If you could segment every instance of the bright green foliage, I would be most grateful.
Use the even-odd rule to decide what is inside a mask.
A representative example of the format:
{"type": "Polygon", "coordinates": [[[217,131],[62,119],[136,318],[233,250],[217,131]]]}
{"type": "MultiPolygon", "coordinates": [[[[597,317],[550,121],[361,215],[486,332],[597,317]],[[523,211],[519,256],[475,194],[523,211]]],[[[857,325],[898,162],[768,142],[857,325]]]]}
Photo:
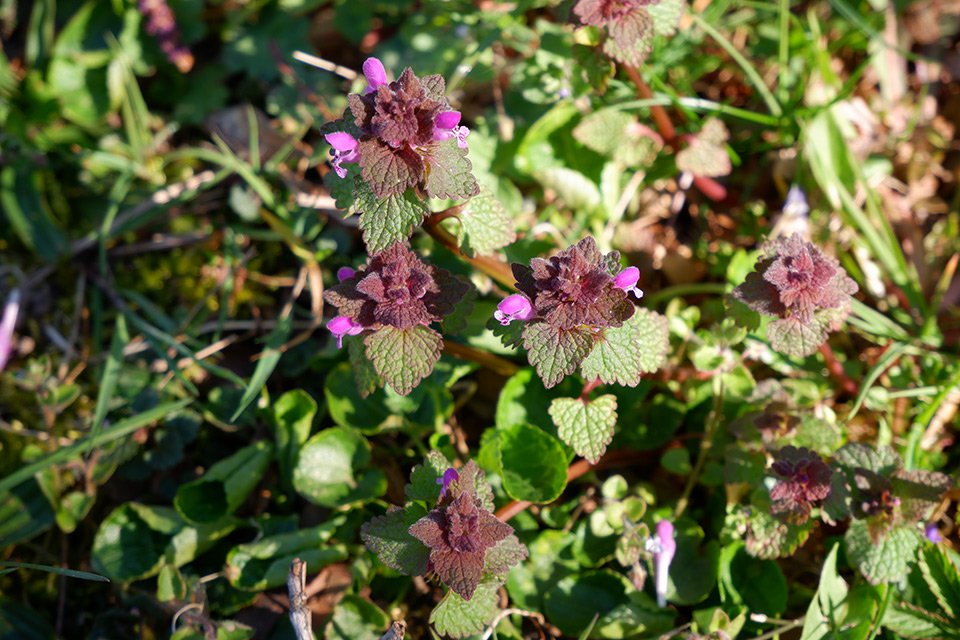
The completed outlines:
{"type": "Polygon", "coordinates": [[[293,473],[293,484],[298,493],[316,504],[331,507],[381,496],[386,489],[386,482],[383,472],[377,468],[367,468],[370,462],[370,446],[363,436],[347,429],[337,427],[324,430],[313,437],[303,446],[293,473]]]}
{"type": "Polygon", "coordinates": [[[379,198],[358,178],[356,194],[356,208],[360,213],[360,227],[363,232],[363,239],[371,253],[377,253],[397,242],[405,241],[429,212],[425,203],[406,192],[389,196],[385,198],[379,198]]]}
{"type": "Polygon", "coordinates": [[[617,402],[615,396],[607,394],[592,400],[569,398],[560,398],[553,400],[550,406],[550,414],[558,428],[558,436],[580,455],[592,462],[596,462],[605,451],[612,439],[617,419],[617,402]]]}
{"type": "Polygon", "coordinates": [[[493,618],[498,610],[498,599],[497,592],[499,585],[495,580],[481,583],[469,601],[465,600],[452,591],[448,592],[430,615],[430,622],[438,632],[453,638],[464,638],[480,632],[493,618]]]}
{"type": "Polygon", "coordinates": [[[644,373],[653,373],[664,364],[669,346],[667,319],[660,314],[643,309],[638,309],[631,318],[619,327],[603,329],[602,339],[598,340],[590,354],[582,361],[581,372],[586,380],[600,379],[603,383],[636,386],[644,373]]]}
{"type": "Polygon", "coordinates": [[[900,581],[907,572],[910,563],[914,561],[920,542],[920,533],[910,526],[898,526],[888,531],[879,533],[872,531],[870,523],[862,520],[853,521],[844,537],[848,557],[870,583],[874,584],[900,581]]]}
{"type": "Polygon", "coordinates": [[[421,324],[408,329],[400,329],[390,326],[384,326],[365,338],[366,352],[379,376],[396,391],[402,395],[410,393],[422,379],[430,374],[435,363],[439,360],[443,344],[443,338],[435,331],[421,324]]]}
{"type": "Polygon", "coordinates": [[[514,242],[516,238],[513,222],[499,200],[485,189],[478,195],[470,199],[456,215],[458,222],[457,237],[461,248],[468,256],[487,255],[514,242]]]}
{"type": "Polygon", "coordinates": [[[566,456],[560,441],[553,436],[534,426],[517,424],[501,432],[499,438],[500,464],[505,490],[513,499],[529,501],[535,503],[549,503],[559,497],[566,485],[566,456]]]}

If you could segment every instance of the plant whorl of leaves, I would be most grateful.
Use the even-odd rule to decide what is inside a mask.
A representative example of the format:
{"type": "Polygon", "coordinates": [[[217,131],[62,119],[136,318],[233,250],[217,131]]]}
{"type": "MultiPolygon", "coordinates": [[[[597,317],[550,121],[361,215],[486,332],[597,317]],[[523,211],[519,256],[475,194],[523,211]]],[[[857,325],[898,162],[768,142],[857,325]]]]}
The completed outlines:
{"type": "Polygon", "coordinates": [[[470,600],[481,583],[487,580],[502,582],[509,570],[527,557],[527,550],[514,535],[512,527],[497,518],[492,512],[492,496],[481,471],[472,460],[452,475],[449,468],[441,474],[441,467],[447,465],[445,459],[438,465],[439,454],[431,454],[425,465],[414,470],[407,495],[415,500],[365,524],[360,532],[364,542],[386,564],[407,573],[415,572],[436,574],[443,583],[464,600],[470,600]],[[424,514],[420,499],[436,493],[422,489],[435,487],[431,480],[436,477],[444,487],[434,508],[408,526],[404,533],[396,525],[407,521],[407,514],[424,514]]]}
{"type": "Polygon", "coordinates": [[[442,341],[440,334],[428,326],[449,316],[469,291],[470,285],[447,271],[424,262],[405,244],[397,243],[370,258],[367,265],[358,269],[354,275],[327,290],[324,295],[325,300],[338,309],[338,313],[362,329],[368,357],[379,375],[398,392],[405,395],[411,391],[422,378],[429,374],[439,357],[442,341]]]}
{"type": "Polygon", "coordinates": [[[813,507],[819,505],[830,493],[831,469],[826,465],[818,454],[808,449],[788,446],[778,452],[771,469],[778,475],[778,481],[771,490],[770,496],[773,501],[771,512],[782,517],[787,521],[797,524],[803,524],[808,520],[813,507]]]}
{"type": "Polygon", "coordinates": [[[733,292],[733,297],[759,313],[777,318],[767,327],[767,334],[773,348],[786,354],[803,357],[814,353],[832,331],[838,330],[849,313],[852,295],[858,291],[856,283],[849,277],[836,259],[823,253],[819,248],[795,234],[787,238],[780,238],[765,244],[755,270],[733,292]]]}
{"type": "Polygon", "coordinates": [[[662,316],[645,310],[638,311],[625,288],[618,285],[614,278],[620,270],[619,252],[602,254],[593,238],[589,237],[548,259],[534,258],[529,266],[512,264],[517,288],[531,302],[532,314],[522,331],[522,341],[529,353],[529,359],[548,389],[581,367],[585,379],[636,386],[642,373],[656,370],[664,359],[668,345],[666,321],[662,316]]]}

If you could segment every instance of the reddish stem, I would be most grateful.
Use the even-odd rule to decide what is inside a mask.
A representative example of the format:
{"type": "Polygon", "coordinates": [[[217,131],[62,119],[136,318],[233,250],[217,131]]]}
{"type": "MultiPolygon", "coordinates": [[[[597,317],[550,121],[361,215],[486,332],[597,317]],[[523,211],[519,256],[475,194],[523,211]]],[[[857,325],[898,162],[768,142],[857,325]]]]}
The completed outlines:
{"type": "MultiPolygon", "coordinates": [[[[650,112],[658,131],[666,144],[672,146],[677,137],[675,128],[669,116],[664,108],[658,105],[650,106],[650,112]]],[[[625,71],[635,86],[637,95],[641,99],[653,99],[653,94],[650,88],[645,82],[635,68],[629,65],[622,65],[625,71]]]]}
{"type": "Polygon", "coordinates": [[[498,374],[508,377],[513,375],[520,369],[519,365],[506,359],[484,351],[456,342],[444,340],[443,352],[458,358],[475,362],[488,369],[498,374]]]}
{"type": "Polygon", "coordinates": [[[515,279],[511,267],[503,260],[490,256],[468,256],[462,252],[454,236],[439,225],[441,221],[454,216],[459,213],[460,205],[434,214],[425,220],[423,228],[434,240],[476,268],[511,290],[515,290],[515,279]]]}
{"type": "Polygon", "coordinates": [[[584,402],[588,401],[590,393],[602,384],[599,378],[584,383],[583,389],[580,395],[580,399],[584,402]]]}
{"type": "Polygon", "coordinates": [[[829,344],[825,342],[819,346],[819,351],[831,376],[839,385],[841,393],[852,396],[858,396],[860,389],[859,385],[847,375],[842,365],[837,358],[829,344]]]}

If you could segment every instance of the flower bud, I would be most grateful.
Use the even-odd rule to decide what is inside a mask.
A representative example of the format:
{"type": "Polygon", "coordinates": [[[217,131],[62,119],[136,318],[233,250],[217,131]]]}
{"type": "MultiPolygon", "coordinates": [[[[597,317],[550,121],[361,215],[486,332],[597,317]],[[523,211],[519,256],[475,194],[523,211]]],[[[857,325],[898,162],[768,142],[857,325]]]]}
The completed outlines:
{"type": "Polygon", "coordinates": [[[498,308],[494,315],[495,319],[499,321],[503,326],[507,326],[514,320],[518,320],[525,321],[531,319],[534,315],[534,310],[532,305],[528,299],[521,294],[512,294],[498,304],[498,308]]]}

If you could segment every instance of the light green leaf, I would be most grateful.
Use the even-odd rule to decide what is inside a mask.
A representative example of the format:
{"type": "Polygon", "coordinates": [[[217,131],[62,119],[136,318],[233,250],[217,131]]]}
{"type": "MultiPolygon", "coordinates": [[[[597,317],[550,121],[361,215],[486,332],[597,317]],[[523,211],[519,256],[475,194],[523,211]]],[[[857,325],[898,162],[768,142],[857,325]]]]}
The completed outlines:
{"type": "Polygon", "coordinates": [[[585,401],[578,398],[560,398],[553,401],[550,406],[550,414],[557,426],[559,437],[578,453],[592,463],[596,463],[605,451],[613,436],[617,418],[617,402],[615,396],[607,394],[590,401],[585,401]]]}
{"type": "Polygon", "coordinates": [[[419,500],[434,503],[440,498],[441,487],[437,482],[451,466],[446,457],[438,451],[429,451],[422,465],[416,465],[411,472],[410,483],[405,486],[406,499],[413,501],[419,500]]]}
{"type": "Polygon", "coordinates": [[[487,581],[480,584],[469,601],[465,600],[453,591],[447,593],[431,614],[430,621],[438,633],[454,638],[464,638],[480,632],[496,616],[498,609],[498,602],[497,591],[500,585],[495,581],[487,581]]]}
{"type": "Polygon", "coordinates": [[[516,241],[515,225],[498,199],[485,189],[478,195],[470,199],[457,216],[459,222],[457,236],[460,247],[468,256],[487,255],[516,241]]]}
{"type": "Polygon", "coordinates": [[[955,619],[960,620],[960,570],[945,551],[938,546],[932,545],[924,549],[921,557],[920,568],[924,579],[930,589],[945,612],[955,619]]]}
{"type": "MultiPolygon", "coordinates": [[[[347,548],[342,545],[326,545],[335,527],[327,523],[317,527],[266,537],[253,543],[238,545],[228,553],[225,573],[232,586],[240,590],[261,591],[285,584],[292,561],[296,558],[303,560],[312,573],[329,564],[342,561],[350,557],[347,548]]],[[[336,525],[343,521],[337,519],[336,525]]]]}
{"type": "Polygon", "coordinates": [[[300,450],[309,438],[318,408],[316,401],[305,390],[297,389],[281,395],[272,406],[272,413],[279,471],[283,482],[288,488],[292,488],[292,473],[300,454],[300,450]]]}
{"type": "Polygon", "coordinates": [[[824,562],[816,595],[811,601],[805,617],[801,640],[820,640],[839,630],[840,625],[846,617],[846,601],[849,590],[847,584],[839,575],[837,568],[837,556],[840,545],[834,543],[824,562]]]}
{"type": "Polygon", "coordinates": [[[356,200],[355,206],[360,213],[360,226],[368,252],[372,254],[380,252],[397,242],[404,241],[409,238],[415,228],[420,225],[429,211],[425,203],[413,195],[411,191],[382,198],[377,197],[366,183],[357,178],[355,194],[356,200]]]}
{"type": "Polygon", "coordinates": [[[369,550],[373,552],[383,564],[407,575],[420,575],[426,572],[429,549],[409,533],[409,527],[427,514],[427,509],[416,503],[412,503],[404,508],[395,507],[383,515],[372,519],[361,527],[361,537],[369,550]]]}
{"type": "Polygon", "coordinates": [[[898,582],[907,574],[910,564],[915,558],[920,542],[920,534],[910,526],[898,526],[883,534],[876,540],[871,533],[869,523],[864,520],[855,520],[851,524],[845,536],[847,555],[851,563],[855,565],[871,584],[898,582]]]}
{"type": "Polygon", "coordinates": [[[325,630],[325,640],[379,640],[384,631],[390,624],[390,619],[378,606],[357,595],[347,594],[337,605],[325,630]]]}
{"type": "Polygon", "coordinates": [[[632,387],[638,384],[643,373],[651,373],[657,370],[665,361],[669,345],[669,335],[668,322],[665,316],[645,309],[639,309],[620,327],[603,329],[603,339],[598,341],[581,366],[581,372],[585,380],[600,379],[603,383],[611,384],[616,383],[632,387]]]}
{"type": "Polygon", "coordinates": [[[385,326],[372,333],[365,338],[367,353],[379,375],[399,394],[407,395],[427,376],[431,373],[441,354],[443,339],[437,332],[423,325],[418,325],[409,329],[400,329],[390,326],[385,326]]]}
{"type": "Polygon", "coordinates": [[[554,167],[537,170],[534,175],[544,188],[554,190],[569,208],[578,210],[582,209],[591,210],[598,206],[601,200],[601,195],[598,187],[590,178],[576,170],[564,167],[554,167]]]}

